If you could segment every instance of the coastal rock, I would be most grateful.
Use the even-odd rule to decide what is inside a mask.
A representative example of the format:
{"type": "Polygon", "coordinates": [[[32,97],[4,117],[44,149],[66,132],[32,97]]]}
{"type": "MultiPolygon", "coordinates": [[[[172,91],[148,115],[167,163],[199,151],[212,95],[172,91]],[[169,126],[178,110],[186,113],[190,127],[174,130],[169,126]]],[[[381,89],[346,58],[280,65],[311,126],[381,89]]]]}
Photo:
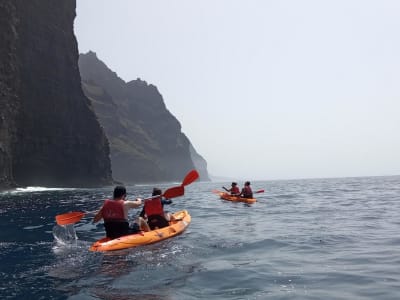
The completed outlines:
{"type": "Polygon", "coordinates": [[[196,150],[191,143],[189,148],[192,160],[195,166],[195,167],[199,173],[200,177],[200,180],[205,181],[209,181],[211,180],[208,172],[207,166],[207,162],[196,150]]]}
{"type": "MultiPolygon", "coordinates": [[[[192,158],[192,153],[196,153],[189,140],[181,131],[181,124],[168,110],[165,105],[161,94],[155,86],[140,79],[126,82],[99,60],[94,52],[80,55],[79,64],[83,89],[86,95],[90,100],[110,142],[112,169],[114,179],[128,183],[162,182],[169,181],[181,181],[185,174],[196,166],[192,158]]],[[[209,180],[205,165],[201,170],[201,180],[209,180]]]]}
{"type": "Polygon", "coordinates": [[[77,44],[73,31],[73,24],[75,16],[75,1],[69,0],[54,1],[50,0],[2,0],[0,5],[0,98],[0,186],[4,188],[14,185],[29,186],[27,185],[84,187],[108,185],[112,183],[108,141],[92,109],[90,101],[83,95],[78,65],[78,53],[77,44]]]}

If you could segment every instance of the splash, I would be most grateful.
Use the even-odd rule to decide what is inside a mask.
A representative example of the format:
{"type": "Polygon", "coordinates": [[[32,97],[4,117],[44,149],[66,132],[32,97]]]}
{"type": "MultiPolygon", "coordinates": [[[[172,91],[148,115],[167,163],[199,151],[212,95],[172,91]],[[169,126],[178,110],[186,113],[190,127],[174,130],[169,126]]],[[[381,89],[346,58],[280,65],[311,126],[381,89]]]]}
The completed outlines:
{"type": "Polygon", "coordinates": [[[63,226],[58,225],[54,226],[52,232],[54,237],[57,244],[63,246],[73,245],[76,246],[78,237],[77,236],[75,229],[74,224],[68,224],[66,225],[61,225],[63,226]]]}

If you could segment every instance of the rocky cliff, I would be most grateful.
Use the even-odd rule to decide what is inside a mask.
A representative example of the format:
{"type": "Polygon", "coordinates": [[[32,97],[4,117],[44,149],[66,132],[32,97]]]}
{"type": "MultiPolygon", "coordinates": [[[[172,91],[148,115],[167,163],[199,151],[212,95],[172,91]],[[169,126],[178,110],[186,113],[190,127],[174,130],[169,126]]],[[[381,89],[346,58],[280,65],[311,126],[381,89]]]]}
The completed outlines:
{"type": "Polygon", "coordinates": [[[78,55],[77,44],[73,31],[73,23],[75,16],[75,1],[71,0],[2,0],[0,6],[0,90],[0,186],[4,188],[14,184],[20,185],[71,186],[98,186],[112,183],[108,141],[92,109],[89,100],[83,95],[78,65],[78,55]]]}
{"type": "MultiPolygon", "coordinates": [[[[128,82],[122,80],[101,61],[97,57],[95,53],[80,54],[79,65],[83,88],[86,95],[92,102],[93,106],[110,142],[112,168],[114,179],[125,182],[132,183],[171,181],[181,181],[186,173],[197,166],[192,159],[192,153],[197,159],[197,163],[201,160],[188,139],[181,131],[181,126],[177,119],[167,110],[161,95],[155,86],[139,79],[128,82]]],[[[209,180],[206,165],[201,168],[201,180],[209,180]]]]}
{"type": "Polygon", "coordinates": [[[196,151],[192,144],[191,143],[190,148],[189,148],[192,160],[196,168],[200,175],[200,180],[205,181],[209,181],[211,180],[209,175],[207,167],[207,163],[205,159],[196,151]]]}
{"type": "Polygon", "coordinates": [[[18,110],[18,103],[16,95],[16,90],[19,85],[16,64],[16,54],[15,52],[17,36],[15,29],[17,21],[15,6],[9,1],[0,2],[0,40],[2,41],[0,44],[0,188],[8,188],[15,184],[13,180],[11,162],[12,152],[11,147],[13,143],[13,137],[15,137],[15,117],[18,110]]]}

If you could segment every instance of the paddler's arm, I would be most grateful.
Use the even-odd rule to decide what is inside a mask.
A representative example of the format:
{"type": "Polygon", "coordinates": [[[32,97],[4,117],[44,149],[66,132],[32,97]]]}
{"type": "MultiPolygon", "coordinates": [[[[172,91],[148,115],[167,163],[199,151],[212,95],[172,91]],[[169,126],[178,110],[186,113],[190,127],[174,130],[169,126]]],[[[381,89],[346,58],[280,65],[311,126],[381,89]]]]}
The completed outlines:
{"type": "Polygon", "coordinates": [[[125,219],[128,219],[128,213],[129,209],[133,208],[137,208],[138,207],[142,204],[142,200],[139,198],[137,198],[137,199],[133,201],[131,200],[125,200],[124,203],[124,213],[125,219]]]}
{"type": "Polygon", "coordinates": [[[94,217],[92,222],[95,223],[99,222],[103,217],[102,214],[102,210],[103,206],[97,213],[94,217]]]}
{"type": "Polygon", "coordinates": [[[124,202],[124,206],[127,208],[135,208],[139,207],[142,203],[142,200],[140,198],[136,198],[138,199],[131,201],[133,200],[127,200],[124,202]]]}
{"type": "Polygon", "coordinates": [[[162,204],[164,204],[168,205],[173,203],[171,199],[162,199],[161,202],[162,200],[162,204]]]}

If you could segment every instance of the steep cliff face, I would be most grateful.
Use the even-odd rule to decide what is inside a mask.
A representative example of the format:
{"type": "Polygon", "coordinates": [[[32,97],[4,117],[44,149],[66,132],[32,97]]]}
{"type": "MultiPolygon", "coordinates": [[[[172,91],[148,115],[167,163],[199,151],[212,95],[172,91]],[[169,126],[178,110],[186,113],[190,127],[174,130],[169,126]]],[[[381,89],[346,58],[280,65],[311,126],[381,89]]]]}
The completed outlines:
{"type": "Polygon", "coordinates": [[[8,188],[15,185],[12,173],[12,152],[11,148],[13,143],[13,137],[15,137],[15,117],[18,111],[17,88],[19,85],[18,72],[15,53],[17,36],[16,31],[16,27],[17,19],[15,6],[9,1],[2,1],[0,4],[0,40],[2,41],[0,44],[0,188],[8,188]]]}
{"type": "Polygon", "coordinates": [[[72,186],[98,186],[112,183],[108,141],[91,107],[89,100],[83,95],[78,65],[78,55],[77,44],[73,31],[73,23],[75,16],[75,1],[69,0],[54,1],[50,0],[5,0],[1,2],[2,10],[0,36],[7,39],[0,46],[0,74],[2,91],[0,133],[1,141],[0,162],[9,171],[0,171],[3,179],[7,175],[9,180],[4,180],[3,186],[12,181],[19,185],[72,186]]]}
{"type": "MultiPolygon", "coordinates": [[[[181,126],[177,119],[167,110],[162,97],[156,87],[139,79],[126,83],[97,58],[95,53],[80,54],[79,65],[85,93],[91,100],[100,121],[110,141],[113,176],[117,180],[131,183],[175,180],[180,181],[189,170],[195,168],[190,151],[190,142],[181,131],[181,126]]],[[[203,179],[208,180],[208,176],[203,179]]]]}
{"type": "Polygon", "coordinates": [[[203,181],[209,181],[211,180],[209,174],[208,175],[207,163],[205,159],[196,151],[192,144],[191,144],[189,150],[190,148],[190,152],[192,160],[196,168],[200,175],[200,179],[203,181]]]}

